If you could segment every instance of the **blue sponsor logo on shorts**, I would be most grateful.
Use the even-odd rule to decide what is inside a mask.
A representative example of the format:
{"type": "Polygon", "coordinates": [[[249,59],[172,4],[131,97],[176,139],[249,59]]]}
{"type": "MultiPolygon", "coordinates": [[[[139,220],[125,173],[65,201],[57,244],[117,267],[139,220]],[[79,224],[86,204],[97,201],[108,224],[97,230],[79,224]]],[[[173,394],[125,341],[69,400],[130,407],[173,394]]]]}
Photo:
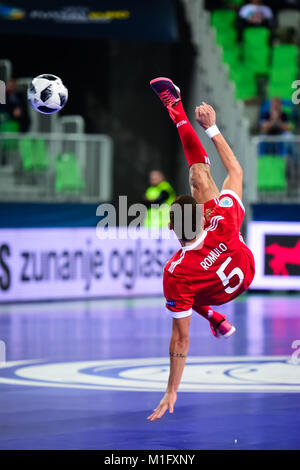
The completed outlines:
{"type": "Polygon", "coordinates": [[[176,301],[172,300],[166,300],[166,304],[170,307],[176,307],[176,301]]]}
{"type": "Polygon", "coordinates": [[[220,206],[223,207],[232,207],[233,205],[233,200],[229,197],[224,197],[224,199],[223,197],[219,203],[220,206]]]}

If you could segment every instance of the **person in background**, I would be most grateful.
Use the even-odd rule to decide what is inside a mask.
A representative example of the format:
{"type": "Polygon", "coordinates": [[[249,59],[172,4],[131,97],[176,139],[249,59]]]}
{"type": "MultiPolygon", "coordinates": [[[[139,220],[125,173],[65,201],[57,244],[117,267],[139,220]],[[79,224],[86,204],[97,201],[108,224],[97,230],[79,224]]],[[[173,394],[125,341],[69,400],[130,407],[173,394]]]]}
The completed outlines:
{"type": "Polygon", "coordinates": [[[243,23],[244,27],[253,26],[262,26],[273,27],[274,23],[274,17],[272,9],[268,6],[263,4],[261,0],[251,0],[248,4],[244,5],[239,11],[239,20],[243,23]]]}
{"type": "Polygon", "coordinates": [[[159,170],[152,170],[149,175],[150,186],[146,191],[144,201],[147,207],[147,214],[144,222],[144,226],[150,228],[167,228],[169,223],[169,209],[176,196],[175,190],[173,188],[166,180],[164,174],[159,170]],[[156,208],[150,206],[154,204],[159,207],[156,208]]]}
{"type": "Polygon", "coordinates": [[[275,135],[279,135],[286,132],[292,131],[292,124],[289,122],[287,114],[283,112],[282,107],[282,101],[279,97],[271,99],[270,110],[265,112],[261,116],[260,129],[262,134],[275,135]]]}
{"type": "MultiPolygon", "coordinates": [[[[279,98],[273,98],[271,101],[269,110],[262,113],[260,117],[260,134],[271,136],[275,136],[282,135],[293,131],[293,124],[289,120],[287,115],[282,109],[282,100],[279,98]]],[[[263,155],[269,154],[280,155],[285,155],[285,144],[282,142],[278,142],[274,143],[270,142],[262,142],[260,148],[260,154],[263,155]]]]}
{"type": "Polygon", "coordinates": [[[8,122],[14,123],[13,130],[17,132],[27,132],[30,124],[27,108],[26,98],[22,94],[17,91],[17,83],[15,78],[10,78],[6,84],[6,104],[0,106],[0,112],[1,113],[0,120],[1,125],[3,131],[7,131],[7,126],[4,124],[8,122]]]}

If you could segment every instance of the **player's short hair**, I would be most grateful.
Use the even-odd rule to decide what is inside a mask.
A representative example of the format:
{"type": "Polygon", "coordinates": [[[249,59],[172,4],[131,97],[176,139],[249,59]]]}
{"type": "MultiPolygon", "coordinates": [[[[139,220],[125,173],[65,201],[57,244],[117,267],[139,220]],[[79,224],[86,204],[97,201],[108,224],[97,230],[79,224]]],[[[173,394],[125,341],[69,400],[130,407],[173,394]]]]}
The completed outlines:
{"type": "Polygon", "coordinates": [[[190,241],[197,237],[201,233],[203,228],[202,205],[197,203],[193,197],[189,195],[181,195],[175,199],[170,208],[170,225],[176,234],[179,240],[185,241],[190,241]]]}

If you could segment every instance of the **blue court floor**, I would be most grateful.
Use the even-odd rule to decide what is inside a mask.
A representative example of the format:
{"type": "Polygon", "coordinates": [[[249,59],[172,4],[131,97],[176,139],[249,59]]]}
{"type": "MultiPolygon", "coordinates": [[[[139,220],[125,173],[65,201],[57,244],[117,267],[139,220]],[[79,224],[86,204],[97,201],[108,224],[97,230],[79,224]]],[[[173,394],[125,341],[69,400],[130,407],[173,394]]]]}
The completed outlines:
{"type": "Polygon", "coordinates": [[[300,296],[244,296],[236,301],[219,308],[237,328],[236,334],[228,340],[217,340],[212,336],[208,323],[196,314],[192,317],[190,350],[181,388],[173,415],[166,414],[160,421],[150,423],[146,419],[163,395],[168,376],[168,350],[171,322],[164,310],[162,298],[9,305],[0,305],[0,338],[6,345],[6,361],[2,362],[0,370],[0,449],[54,449],[151,450],[252,449],[300,449],[300,296]]]}

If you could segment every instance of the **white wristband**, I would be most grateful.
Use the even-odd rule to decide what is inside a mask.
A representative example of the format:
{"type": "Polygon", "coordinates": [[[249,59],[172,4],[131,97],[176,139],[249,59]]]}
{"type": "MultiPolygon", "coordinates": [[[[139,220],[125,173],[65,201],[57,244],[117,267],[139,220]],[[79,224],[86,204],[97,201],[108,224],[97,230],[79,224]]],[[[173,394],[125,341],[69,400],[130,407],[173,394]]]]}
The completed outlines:
{"type": "Polygon", "coordinates": [[[211,139],[217,135],[221,133],[220,132],[217,126],[218,125],[214,125],[205,130],[205,132],[208,136],[211,139]]]}

